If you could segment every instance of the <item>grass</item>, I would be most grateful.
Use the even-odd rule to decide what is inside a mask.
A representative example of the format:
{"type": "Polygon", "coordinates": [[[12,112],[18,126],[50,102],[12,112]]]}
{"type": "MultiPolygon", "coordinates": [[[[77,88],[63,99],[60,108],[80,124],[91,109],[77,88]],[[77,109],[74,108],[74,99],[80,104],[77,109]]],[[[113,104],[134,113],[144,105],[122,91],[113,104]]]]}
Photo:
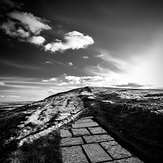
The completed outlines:
{"type": "Polygon", "coordinates": [[[34,141],[33,143],[29,144],[24,143],[23,146],[20,147],[14,150],[9,154],[7,159],[3,160],[4,162],[17,163],[56,163],[61,163],[61,159],[60,144],[60,138],[59,131],[57,130],[53,132],[44,137],[42,137],[34,141]]]}
{"type": "MultiPolygon", "coordinates": [[[[84,109],[82,113],[78,118],[85,116],[94,116],[95,120],[104,128],[108,131],[108,133],[112,136],[123,146],[136,156],[148,163],[152,162],[161,163],[163,162],[163,114],[156,114],[158,110],[163,110],[162,100],[161,98],[162,94],[146,94],[145,98],[135,98],[138,93],[137,89],[136,92],[124,90],[112,92],[110,89],[101,91],[101,88],[95,92],[95,99],[89,99],[87,95],[80,95],[78,94],[84,90],[82,89],[77,89],[66,92],[68,93],[72,92],[77,93],[79,98],[83,99],[84,105],[84,109]],[[133,99],[125,99],[125,92],[128,96],[128,93],[135,96],[133,99]],[[101,102],[104,100],[110,100],[114,103],[105,102],[101,102]],[[154,97],[159,95],[159,99],[154,97]]],[[[18,142],[14,140],[8,144],[4,144],[5,140],[7,140],[11,137],[16,135],[20,129],[17,127],[21,121],[25,121],[29,113],[26,111],[34,111],[40,106],[44,105],[45,101],[41,101],[32,105],[26,105],[22,107],[17,108],[12,111],[2,111],[0,115],[0,155],[1,153],[0,162],[3,163],[60,163],[62,162],[61,156],[60,141],[60,135],[58,129],[49,134],[34,141],[30,144],[25,143],[20,147],[17,146],[18,142]],[[27,113],[22,113],[25,111],[27,113]]],[[[50,97],[49,101],[48,100],[45,102],[50,102],[55,97],[60,95],[64,95],[66,93],[61,93],[50,97]]],[[[48,127],[52,125],[56,117],[55,116],[47,123],[49,123],[48,127]]],[[[91,92],[91,90],[87,86],[84,91],[91,92]]],[[[30,126],[34,124],[32,124],[26,124],[30,126]]],[[[61,100],[61,98],[55,100],[61,100]]],[[[55,102],[53,105],[55,108],[55,102]]],[[[71,124],[67,124],[68,127],[71,124]]],[[[81,103],[79,101],[78,105],[81,103]]],[[[71,99],[74,100],[75,98],[71,99]]]]}
{"type": "MultiPolygon", "coordinates": [[[[54,163],[61,163],[60,144],[60,137],[58,129],[49,134],[34,141],[33,143],[29,144],[24,144],[20,147],[18,147],[18,143],[15,139],[8,144],[4,144],[6,140],[7,140],[12,136],[16,135],[19,129],[17,126],[21,123],[19,122],[24,121],[27,114],[23,114],[22,112],[22,108],[12,111],[8,111],[2,112],[4,113],[0,115],[0,153],[0,162],[3,163],[54,163]]],[[[34,107],[29,108],[27,105],[27,109],[35,109],[34,107]]]]}
{"type": "Polygon", "coordinates": [[[85,107],[89,107],[90,111],[89,111],[102,126],[114,137],[129,150],[140,158],[145,162],[154,162],[161,163],[163,160],[163,116],[150,111],[148,108],[143,107],[143,105],[138,105],[119,103],[114,104],[104,103],[101,102],[96,100],[91,100],[85,99],[85,107]]]}
{"type": "Polygon", "coordinates": [[[0,154],[1,152],[0,162],[4,163],[7,157],[11,152],[17,148],[17,141],[15,140],[9,143],[10,144],[5,144],[5,141],[9,139],[11,136],[15,136],[17,132],[18,129],[17,126],[20,122],[20,121],[25,119],[25,116],[20,113],[19,115],[19,113],[11,114],[8,112],[4,112],[0,117],[0,134],[1,132],[0,137],[0,154]]]}

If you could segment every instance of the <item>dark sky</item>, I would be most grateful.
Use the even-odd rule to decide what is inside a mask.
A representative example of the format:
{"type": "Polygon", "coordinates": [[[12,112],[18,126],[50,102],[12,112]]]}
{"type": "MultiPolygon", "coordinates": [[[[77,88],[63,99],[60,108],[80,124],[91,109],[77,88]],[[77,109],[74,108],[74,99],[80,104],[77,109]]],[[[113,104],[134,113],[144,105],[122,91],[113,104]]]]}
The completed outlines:
{"type": "Polygon", "coordinates": [[[29,0],[23,1],[5,0],[1,0],[0,5],[0,49],[1,53],[0,58],[0,101],[31,100],[38,100],[58,92],[87,85],[94,86],[122,86],[146,88],[158,88],[163,87],[163,76],[161,71],[163,68],[162,64],[163,58],[163,5],[161,1],[133,0],[88,0],[77,1],[75,0],[54,0],[37,0],[33,1],[29,0]]]}

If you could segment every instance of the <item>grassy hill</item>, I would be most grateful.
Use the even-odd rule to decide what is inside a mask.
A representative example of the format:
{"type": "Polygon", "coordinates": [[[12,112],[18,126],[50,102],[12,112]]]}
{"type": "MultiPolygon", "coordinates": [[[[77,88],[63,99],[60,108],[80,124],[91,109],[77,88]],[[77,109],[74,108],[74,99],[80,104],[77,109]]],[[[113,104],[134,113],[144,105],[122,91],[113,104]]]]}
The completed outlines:
{"type": "Polygon", "coordinates": [[[162,162],[163,158],[163,101],[163,90],[149,90],[127,89],[84,87],[56,94],[46,98],[43,100],[35,102],[19,107],[1,112],[0,119],[0,151],[1,155],[0,162],[17,162],[24,163],[28,162],[35,163],[40,163],[61,162],[60,147],[60,141],[59,128],[74,120],[80,116],[93,115],[98,122],[114,137],[129,150],[146,162],[162,162]]]}

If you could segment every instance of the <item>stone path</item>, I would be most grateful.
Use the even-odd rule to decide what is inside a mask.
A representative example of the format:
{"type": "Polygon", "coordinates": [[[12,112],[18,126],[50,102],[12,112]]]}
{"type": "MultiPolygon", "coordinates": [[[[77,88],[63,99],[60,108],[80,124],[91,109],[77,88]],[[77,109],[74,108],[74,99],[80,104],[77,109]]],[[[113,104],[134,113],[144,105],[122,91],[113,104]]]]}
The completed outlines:
{"type": "Polygon", "coordinates": [[[72,127],[67,128],[69,127],[60,130],[61,141],[62,159],[63,163],[116,163],[143,163],[141,160],[136,157],[135,157],[128,151],[115,141],[114,138],[109,135],[104,129],[100,127],[98,123],[94,122],[93,117],[83,117],[75,122],[76,123],[72,124],[72,127]]]}

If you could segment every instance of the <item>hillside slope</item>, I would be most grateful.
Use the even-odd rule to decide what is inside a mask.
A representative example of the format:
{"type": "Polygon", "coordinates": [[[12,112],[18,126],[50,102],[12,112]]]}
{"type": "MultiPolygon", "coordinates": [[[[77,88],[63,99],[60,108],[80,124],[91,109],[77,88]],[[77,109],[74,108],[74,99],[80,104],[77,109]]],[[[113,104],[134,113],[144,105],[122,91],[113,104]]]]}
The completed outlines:
{"type": "Polygon", "coordinates": [[[4,112],[0,115],[0,151],[3,155],[4,152],[4,157],[9,154],[12,147],[14,148],[12,150],[19,148],[25,144],[30,144],[34,141],[42,137],[47,135],[53,131],[56,130],[63,125],[73,120],[81,113],[84,108],[83,103],[79,95],[83,94],[90,94],[91,90],[87,87],[81,88],[57,94],[49,97],[41,101],[39,101],[19,107],[15,109],[4,112]]]}
{"type": "Polygon", "coordinates": [[[56,94],[48,97],[43,100],[22,106],[12,110],[2,112],[0,116],[0,142],[1,162],[6,162],[4,161],[12,162],[18,159],[20,163],[27,162],[35,157],[40,160],[32,161],[35,162],[50,162],[50,159],[56,157],[55,160],[59,163],[59,141],[58,128],[70,122],[83,115],[93,115],[96,119],[102,125],[118,139],[124,143],[141,157],[144,157],[144,160],[148,160],[148,155],[151,160],[156,159],[158,160],[163,159],[162,133],[163,129],[163,90],[139,90],[108,88],[84,87],[56,94]],[[34,152],[28,154],[29,149],[34,152]],[[49,156],[47,157],[47,151],[48,149],[49,156]],[[56,151],[51,152],[51,148],[56,151]]]}

